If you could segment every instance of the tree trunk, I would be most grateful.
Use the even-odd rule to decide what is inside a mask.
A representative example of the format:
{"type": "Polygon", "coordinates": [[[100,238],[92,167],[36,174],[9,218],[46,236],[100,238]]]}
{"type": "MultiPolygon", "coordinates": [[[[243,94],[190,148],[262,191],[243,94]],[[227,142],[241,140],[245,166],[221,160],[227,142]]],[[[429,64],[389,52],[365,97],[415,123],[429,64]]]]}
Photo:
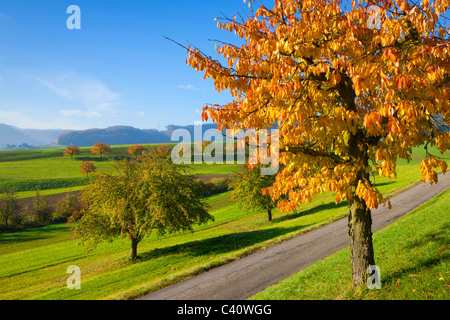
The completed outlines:
{"type": "Polygon", "coordinates": [[[372,226],[371,210],[367,208],[365,202],[355,195],[349,202],[349,212],[348,225],[349,229],[348,234],[351,240],[351,257],[352,271],[353,287],[356,289],[362,285],[366,285],[368,276],[367,269],[370,265],[375,265],[371,226],[372,226]]]}
{"type": "Polygon", "coordinates": [[[271,223],[272,221],[272,214],[271,209],[269,209],[267,210],[268,216],[268,222],[271,223]]]}
{"type": "Polygon", "coordinates": [[[131,244],[130,259],[134,260],[137,259],[137,246],[140,241],[141,240],[133,237],[131,237],[131,244]]]}

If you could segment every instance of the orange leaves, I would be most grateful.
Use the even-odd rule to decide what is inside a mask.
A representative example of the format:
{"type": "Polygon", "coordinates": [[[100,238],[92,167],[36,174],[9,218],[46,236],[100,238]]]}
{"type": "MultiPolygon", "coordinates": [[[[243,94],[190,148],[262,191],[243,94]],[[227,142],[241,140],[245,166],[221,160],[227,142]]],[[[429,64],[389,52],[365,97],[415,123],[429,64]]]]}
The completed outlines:
{"type": "Polygon", "coordinates": [[[375,209],[379,207],[378,206],[386,201],[383,197],[381,193],[375,188],[373,188],[367,180],[360,180],[358,183],[355,194],[361,199],[365,201],[367,206],[371,209],[375,209]]]}
{"type": "Polygon", "coordinates": [[[397,52],[396,50],[392,48],[388,48],[385,53],[386,57],[391,60],[394,64],[397,64],[398,61],[397,52]]]}
{"type": "MultiPolygon", "coordinates": [[[[363,180],[372,169],[367,163],[377,169],[379,174],[391,178],[396,177],[396,163],[399,158],[410,159],[410,149],[429,140],[442,153],[450,148],[449,132],[442,132],[441,127],[450,126],[450,93],[448,77],[450,73],[450,45],[438,37],[437,17],[449,8],[448,1],[437,0],[430,6],[408,8],[408,0],[384,0],[380,10],[381,21],[378,29],[367,28],[367,10],[356,0],[351,8],[344,9],[337,0],[324,1],[308,0],[303,1],[277,0],[273,8],[260,7],[256,10],[257,1],[252,1],[252,11],[256,14],[240,20],[226,18],[218,24],[219,28],[230,31],[239,37],[239,45],[223,44],[216,48],[220,59],[207,56],[195,48],[190,48],[187,63],[213,81],[217,91],[228,90],[234,99],[225,105],[209,105],[203,108],[202,121],[215,121],[220,129],[230,127],[252,129],[280,127],[280,164],[285,165],[280,178],[270,190],[271,197],[278,198],[284,195],[290,198],[280,202],[280,207],[287,209],[308,201],[315,195],[322,192],[335,192],[337,203],[348,197],[358,187],[358,193],[373,208],[385,200],[363,180]],[[436,114],[442,115],[437,122],[436,114]]],[[[422,166],[425,180],[436,181],[432,170],[436,165],[445,169],[446,164],[427,160],[422,166]]]]}
{"type": "Polygon", "coordinates": [[[390,132],[395,136],[396,136],[402,133],[402,129],[400,125],[400,123],[396,118],[392,117],[389,119],[388,128],[389,132],[390,132]]]}
{"type": "Polygon", "coordinates": [[[440,167],[440,168],[444,174],[446,173],[448,166],[446,161],[440,160],[432,156],[429,156],[429,157],[423,160],[420,167],[421,169],[423,182],[426,183],[429,181],[431,185],[438,182],[438,177],[437,173],[435,169],[436,168],[440,167]]]}
{"type": "Polygon", "coordinates": [[[208,113],[208,106],[204,106],[202,112],[201,116],[202,122],[207,122],[209,118],[208,113]]]}
{"type": "Polygon", "coordinates": [[[402,75],[397,76],[396,81],[396,85],[397,89],[404,89],[409,90],[411,87],[411,80],[409,76],[404,74],[400,74],[402,75]]]}
{"type": "Polygon", "coordinates": [[[369,113],[364,116],[364,126],[369,129],[378,128],[382,127],[381,126],[382,116],[377,112],[371,112],[373,113],[369,113]]]}

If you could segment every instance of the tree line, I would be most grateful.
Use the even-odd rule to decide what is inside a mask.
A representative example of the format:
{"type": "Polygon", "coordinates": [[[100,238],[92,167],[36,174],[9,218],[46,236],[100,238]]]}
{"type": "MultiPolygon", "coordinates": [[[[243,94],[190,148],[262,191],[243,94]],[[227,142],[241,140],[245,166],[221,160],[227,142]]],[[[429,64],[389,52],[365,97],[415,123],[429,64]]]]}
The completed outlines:
{"type": "Polygon", "coordinates": [[[49,203],[49,197],[41,194],[40,187],[37,187],[35,196],[29,201],[23,201],[26,203],[21,205],[14,190],[10,189],[0,194],[0,231],[13,231],[26,228],[46,225],[52,223],[59,223],[67,220],[74,212],[80,208],[80,204],[76,193],[69,193],[53,205],[49,203]]]}

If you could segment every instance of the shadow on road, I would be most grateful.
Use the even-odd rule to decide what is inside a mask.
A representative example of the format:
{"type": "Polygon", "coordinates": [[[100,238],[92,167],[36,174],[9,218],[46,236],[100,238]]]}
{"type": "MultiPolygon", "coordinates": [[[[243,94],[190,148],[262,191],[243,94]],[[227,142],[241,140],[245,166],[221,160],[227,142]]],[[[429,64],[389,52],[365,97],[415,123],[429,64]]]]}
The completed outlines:
{"type": "Polygon", "coordinates": [[[277,227],[273,228],[246,232],[242,232],[214,237],[202,240],[188,242],[181,244],[163,248],[159,248],[146,252],[141,253],[138,260],[132,263],[141,263],[153,259],[173,255],[180,254],[192,256],[200,256],[217,255],[231,252],[263,242],[310,226],[311,225],[304,225],[300,227],[278,228],[277,227]]]}

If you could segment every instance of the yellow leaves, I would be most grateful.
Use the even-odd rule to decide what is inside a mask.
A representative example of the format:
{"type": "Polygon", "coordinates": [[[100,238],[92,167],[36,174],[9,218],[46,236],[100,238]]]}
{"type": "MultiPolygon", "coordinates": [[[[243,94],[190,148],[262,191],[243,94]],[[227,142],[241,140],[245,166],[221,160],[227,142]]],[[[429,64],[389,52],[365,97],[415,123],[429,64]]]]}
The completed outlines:
{"type": "MultiPolygon", "coordinates": [[[[274,198],[289,194],[289,199],[279,205],[287,209],[311,199],[315,194],[326,191],[336,192],[336,202],[342,202],[355,187],[357,173],[370,170],[349,154],[351,149],[359,149],[362,155],[366,150],[371,159],[378,161],[372,165],[381,175],[391,178],[395,177],[397,157],[406,158],[411,147],[422,143],[433,134],[433,145],[443,152],[450,148],[449,133],[440,134],[433,117],[442,113],[445,124],[449,125],[450,93],[447,82],[438,87],[450,72],[450,46],[436,37],[436,33],[442,32],[436,24],[436,18],[444,3],[448,9],[448,1],[438,0],[422,11],[415,7],[408,8],[406,0],[384,0],[380,30],[369,30],[361,24],[367,21],[366,9],[356,0],[353,8],[342,9],[337,1],[295,0],[277,0],[274,8],[268,9],[262,6],[243,22],[231,20],[217,24],[219,28],[230,31],[243,39],[243,45],[223,45],[216,48],[221,60],[206,55],[194,48],[189,48],[187,63],[213,81],[217,91],[229,90],[234,101],[223,105],[213,105],[203,108],[202,121],[215,121],[220,128],[233,127],[257,129],[276,125],[280,126],[280,162],[290,168],[283,172],[283,177],[270,192],[274,198]],[[295,153],[298,147],[311,145],[314,151],[339,157],[348,164],[341,165],[328,158],[295,153]],[[420,41],[416,42],[402,40],[408,32],[408,20],[417,31],[420,41]],[[387,14],[393,8],[403,10],[406,15],[387,14]],[[349,140],[357,134],[362,137],[360,141],[349,140]]],[[[381,203],[379,194],[364,183],[358,190],[371,206],[381,203]]],[[[446,171],[446,163],[430,161],[422,165],[425,179],[435,181],[431,170],[437,166],[446,171]]]]}
{"type": "Polygon", "coordinates": [[[415,104],[414,102],[408,101],[401,101],[398,105],[399,114],[404,117],[409,121],[414,122],[418,120],[421,114],[420,113],[418,108],[415,104]]]}
{"type": "Polygon", "coordinates": [[[398,63],[398,59],[396,50],[392,48],[388,48],[385,53],[386,57],[390,59],[394,64],[396,64],[398,63]]]}
{"type": "Polygon", "coordinates": [[[399,138],[404,135],[405,126],[404,128],[403,124],[404,123],[401,123],[397,117],[392,116],[389,118],[388,127],[388,131],[391,133],[392,137],[396,137],[399,138]]]}
{"type": "Polygon", "coordinates": [[[382,72],[380,72],[381,79],[384,81],[389,81],[390,80],[388,76],[382,72]]]}
{"type": "Polygon", "coordinates": [[[423,160],[420,167],[422,172],[422,179],[425,184],[429,181],[431,185],[438,182],[438,177],[437,173],[434,169],[440,167],[443,173],[445,174],[447,170],[448,167],[447,162],[436,158],[435,157],[430,155],[429,157],[423,160]]]}
{"type": "MultiPolygon", "coordinates": [[[[360,180],[358,183],[355,194],[361,199],[365,201],[367,206],[371,209],[375,209],[378,208],[379,204],[384,204],[386,201],[378,190],[373,188],[370,184],[370,182],[366,180],[360,180]]],[[[389,201],[388,203],[391,209],[391,205],[389,201]]]]}
{"type": "Polygon", "coordinates": [[[363,80],[361,76],[357,75],[354,80],[354,88],[356,96],[360,96],[361,94],[361,84],[363,80]]]}
{"type": "Polygon", "coordinates": [[[364,116],[364,126],[369,129],[372,131],[370,132],[374,132],[373,128],[379,129],[381,125],[382,117],[378,112],[371,112],[373,113],[369,113],[364,116]]]}
{"type": "Polygon", "coordinates": [[[404,74],[400,74],[402,75],[397,76],[396,81],[396,85],[397,89],[404,89],[409,90],[411,87],[411,81],[410,77],[404,74]]]}

